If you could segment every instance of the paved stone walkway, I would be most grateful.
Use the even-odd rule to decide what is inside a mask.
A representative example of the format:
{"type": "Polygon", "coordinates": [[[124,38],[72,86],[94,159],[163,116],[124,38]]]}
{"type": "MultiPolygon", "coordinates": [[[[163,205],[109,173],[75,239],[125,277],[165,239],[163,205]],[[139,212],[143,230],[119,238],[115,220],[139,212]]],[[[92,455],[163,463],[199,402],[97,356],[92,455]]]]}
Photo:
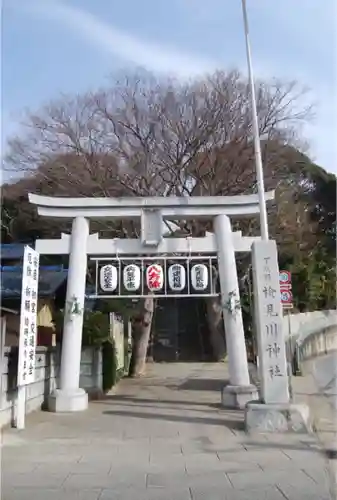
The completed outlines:
{"type": "Polygon", "coordinates": [[[219,408],[220,388],[226,375],[226,367],[222,364],[162,364],[150,366],[148,376],[142,380],[123,380],[116,394],[103,401],[91,403],[88,411],[80,414],[63,415],[38,412],[27,418],[26,430],[19,432],[11,428],[3,432],[1,500],[202,500],[329,500],[328,476],[325,469],[326,464],[315,439],[309,436],[271,436],[247,437],[243,431],[243,413],[219,408]]]}

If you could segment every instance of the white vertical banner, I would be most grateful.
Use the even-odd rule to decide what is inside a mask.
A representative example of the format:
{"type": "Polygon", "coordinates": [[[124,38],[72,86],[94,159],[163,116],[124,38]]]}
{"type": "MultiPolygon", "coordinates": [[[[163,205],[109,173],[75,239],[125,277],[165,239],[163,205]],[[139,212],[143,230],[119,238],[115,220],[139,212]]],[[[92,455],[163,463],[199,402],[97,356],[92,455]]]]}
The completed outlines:
{"type": "Polygon", "coordinates": [[[283,327],[283,314],[281,300],[276,242],[272,240],[262,240],[253,243],[252,248],[253,280],[255,319],[259,360],[259,375],[261,387],[261,395],[264,403],[289,403],[289,396],[286,355],[283,327]]]}
{"type": "Polygon", "coordinates": [[[117,363],[117,370],[123,369],[125,364],[124,355],[124,321],[122,317],[118,314],[114,313],[109,313],[110,330],[110,334],[114,340],[114,344],[116,353],[117,363]]]}
{"type": "MultiPolygon", "coordinates": [[[[5,351],[6,331],[6,315],[4,315],[0,320],[1,337],[0,340],[0,375],[1,378],[0,383],[0,393],[2,396],[3,392],[3,382],[4,364],[5,351]]],[[[2,409],[2,399],[1,397],[0,404],[0,409],[2,409]]]]}
{"type": "Polygon", "coordinates": [[[22,275],[21,304],[19,347],[19,353],[17,379],[18,392],[16,428],[24,428],[25,406],[25,385],[35,382],[35,364],[37,336],[37,317],[38,295],[39,265],[39,253],[28,246],[25,246],[24,253],[22,275]]]}
{"type": "Polygon", "coordinates": [[[35,381],[35,356],[37,336],[37,312],[38,290],[39,266],[39,253],[27,246],[24,250],[23,268],[22,275],[21,306],[20,328],[19,351],[18,376],[18,386],[26,385],[35,381]]]}

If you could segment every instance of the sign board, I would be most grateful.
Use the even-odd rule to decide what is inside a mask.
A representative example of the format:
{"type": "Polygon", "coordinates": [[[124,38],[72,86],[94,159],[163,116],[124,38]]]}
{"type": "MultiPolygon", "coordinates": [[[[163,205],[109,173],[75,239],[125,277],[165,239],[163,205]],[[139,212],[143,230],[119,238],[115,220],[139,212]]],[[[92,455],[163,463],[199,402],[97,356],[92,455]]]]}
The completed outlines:
{"type": "Polygon", "coordinates": [[[279,273],[279,277],[280,287],[285,286],[290,286],[291,288],[291,274],[289,271],[281,270],[279,273]]]}
{"type": "Polygon", "coordinates": [[[35,361],[36,351],[37,329],[38,286],[39,272],[39,253],[26,245],[24,252],[22,277],[21,306],[19,348],[18,373],[18,386],[23,386],[34,382],[35,376],[35,361]]]}
{"type": "Polygon", "coordinates": [[[280,289],[281,295],[281,302],[283,306],[284,307],[288,308],[293,306],[293,298],[292,291],[290,290],[282,289],[282,288],[280,289]]]}
{"type": "Polygon", "coordinates": [[[283,330],[283,312],[282,308],[276,243],[272,240],[266,241],[253,242],[252,249],[253,276],[255,317],[259,360],[259,376],[261,383],[261,395],[264,403],[289,403],[289,396],[285,342],[283,330]]]}
{"type": "Polygon", "coordinates": [[[292,279],[291,272],[285,270],[281,270],[279,273],[279,279],[281,295],[281,302],[283,307],[289,309],[293,307],[292,283],[292,279]]]}

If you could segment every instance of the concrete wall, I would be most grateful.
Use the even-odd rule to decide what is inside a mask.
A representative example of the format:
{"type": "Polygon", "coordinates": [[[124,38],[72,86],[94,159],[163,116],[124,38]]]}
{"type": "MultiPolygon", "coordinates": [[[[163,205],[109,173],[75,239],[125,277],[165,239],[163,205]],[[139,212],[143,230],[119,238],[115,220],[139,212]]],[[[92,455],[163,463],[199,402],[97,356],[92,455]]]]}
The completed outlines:
{"type": "Polygon", "coordinates": [[[302,341],[307,336],[313,333],[333,325],[337,325],[337,310],[326,310],[322,311],[317,311],[287,315],[289,314],[284,311],[283,326],[286,339],[290,335],[302,341]]]}
{"type": "Polygon", "coordinates": [[[332,325],[328,327],[307,336],[304,341],[300,344],[299,351],[299,359],[301,363],[305,362],[316,357],[332,353],[333,352],[337,352],[337,325],[332,325]]]}
{"type": "MultiPolygon", "coordinates": [[[[55,348],[38,347],[36,351],[36,365],[35,382],[26,386],[26,414],[43,407],[47,400],[48,396],[57,386],[57,382],[59,374],[60,358],[60,351],[55,348]]],[[[16,382],[17,360],[18,349],[7,347],[4,350],[1,373],[0,402],[0,427],[13,421],[16,410],[16,403],[17,391],[16,382]]],[[[101,351],[93,348],[85,348],[82,352],[80,383],[81,387],[87,390],[89,394],[95,392],[102,391],[102,358],[101,351]]]]}

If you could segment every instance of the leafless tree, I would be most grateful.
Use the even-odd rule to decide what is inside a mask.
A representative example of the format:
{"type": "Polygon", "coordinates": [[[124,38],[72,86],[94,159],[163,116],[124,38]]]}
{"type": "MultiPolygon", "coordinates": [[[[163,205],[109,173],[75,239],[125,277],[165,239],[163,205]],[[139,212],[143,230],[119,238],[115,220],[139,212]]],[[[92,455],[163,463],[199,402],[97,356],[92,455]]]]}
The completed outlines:
{"type": "MultiPolygon", "coordinates": [[[[41,109],[38,113],[27,113],[23,134],[10,140],[5,167],[38,178],[41,193],[65,196],[161,196],[230,195],[255,192],[256,185],[249,83],[238,71],[228,72],[218,72],[208,77],[186,84],[171,80],[159,81],[149,75],[140,75],[114,82],[106,88],[77,97],[64,96],[41,109]]],[[[257,104],[263,156],[266,189],[275,188],[282,181],[292,182],[298,174],[296,164],[291,157],[291,145],[297,145],[299,128],[308,118],[312,109],[305,104],[305,92],[294,82],[286,83],[275,81],[257,84],[257,104]]],[[[154,307],[152,298],[148,297],[144,302],[143,310],[138,319],[134,374],[141,374],[144,368],[146,348],[149,338],[154,307]]],[[[202,235],[212,222],[180,221],[179,226],[187,235],[202,235]]],[[[214,300],[210,300],[208,306],[212,332],[219,332],[222,312],[214,300]]],[[[123,225],[118,230],[129,237],[138,233],[137,224],[123,225]]],[[[219,333],[214,333],[214,347],[220,358],[219,333]]]]}

